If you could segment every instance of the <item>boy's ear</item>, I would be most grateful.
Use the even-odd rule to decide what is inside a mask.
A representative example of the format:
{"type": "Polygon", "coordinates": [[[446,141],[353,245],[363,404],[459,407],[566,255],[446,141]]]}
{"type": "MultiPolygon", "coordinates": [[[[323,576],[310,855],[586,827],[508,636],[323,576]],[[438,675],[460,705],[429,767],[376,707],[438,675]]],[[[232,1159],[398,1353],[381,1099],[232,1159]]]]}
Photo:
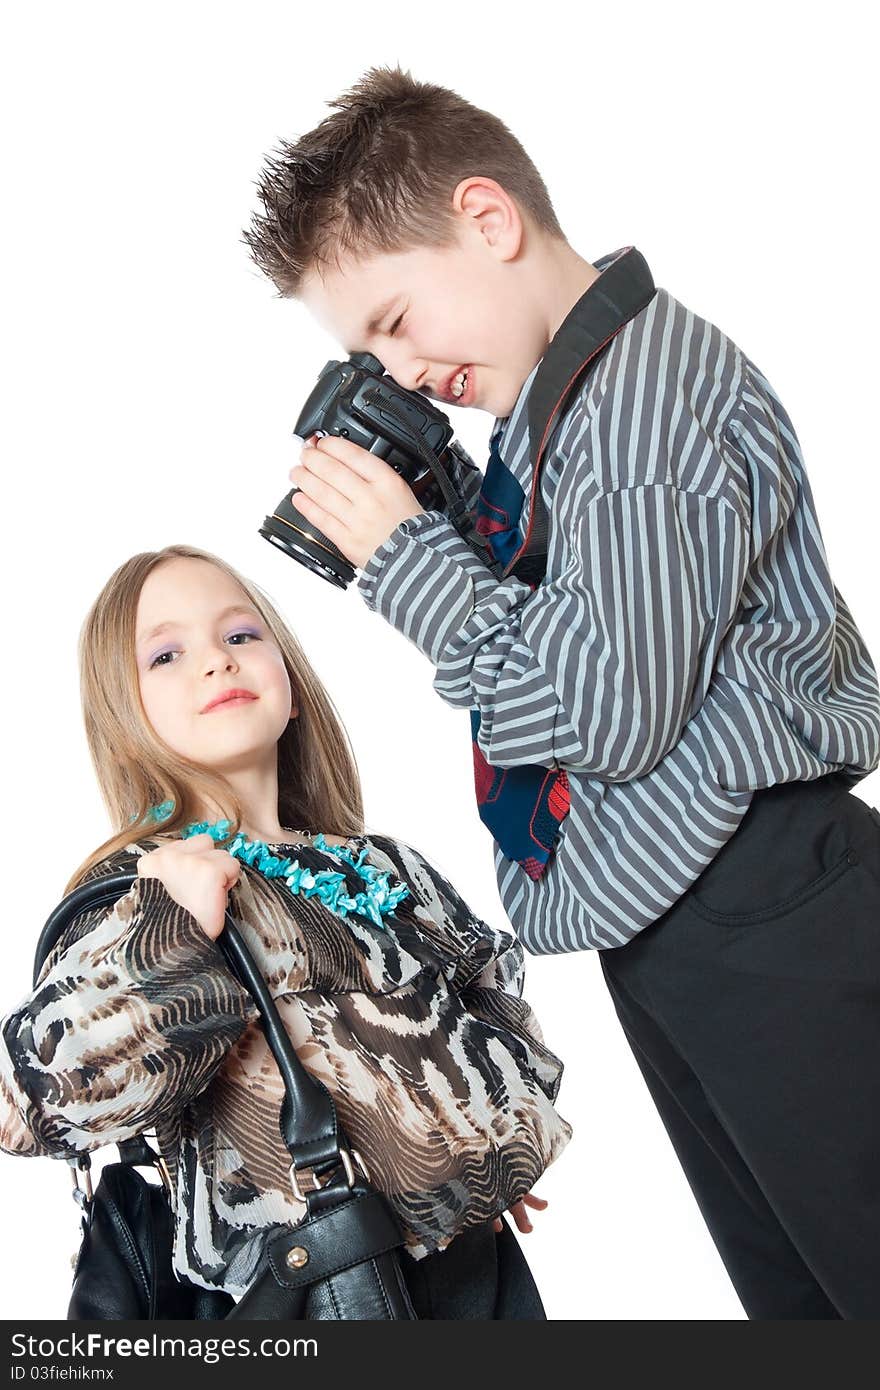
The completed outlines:
{"type": "Polygon", "coordinates": [[[457,214],[468,221],[495,255],[505,260],[514,258],[519,252],[524,234],[523,220],[516,203],[501,185],[491,178],[480,176],[470,176],[459,182],[452,196],[453,207],[457,214]]]}

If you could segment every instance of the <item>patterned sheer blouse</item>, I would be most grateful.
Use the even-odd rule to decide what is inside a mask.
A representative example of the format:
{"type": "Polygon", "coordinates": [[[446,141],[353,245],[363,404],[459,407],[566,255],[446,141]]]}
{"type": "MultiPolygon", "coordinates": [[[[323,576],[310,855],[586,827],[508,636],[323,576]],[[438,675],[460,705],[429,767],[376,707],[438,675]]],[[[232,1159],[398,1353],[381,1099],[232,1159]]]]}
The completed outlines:
{"type": "MultiPolygon", "coordinates": [[[[445,1247],[459,1231],[490,1218],[524,1195],[568,1141],[571,1129],[553,1108],[563,1066],[545,1046],[536,1018],[522,998],[523,952],[515,938],[477,919],[451,886],[415,849],[385,836],[348,840],[347,847],[406,883],[412,891],[378,927],[364,915],[336,916],[318,897],[293,896],[286,886],[245,866],[229,901],[250,951],[260,965],[302,1063],[330,1088],[349,1141],[366,1162],[372,1181],[390,1200],[415,1259],[445,1247]]],[[[200,1285],[242,1294],[254,1275],[267,1234],[302,1218],[305,1207],[293,1197],[278,1118],[284,1089],[249,995],[234,978],[220,949],[156,879],[139,879],[115,907],[80,916],[67,930],[44,965],[36,989],[0,1023],[0,1148],[10,1153],[64,1158],[152,1130],[169,1169],[176,1211],[175,1269],[200,1285]]],[[[309,844],[271,846],[309,868],[345,871],[353,894],[363,885],[344,860],[309,844]]],[[[160,841],[145,839],[95,866],[88,877],[128,870],[160,841]]]]}

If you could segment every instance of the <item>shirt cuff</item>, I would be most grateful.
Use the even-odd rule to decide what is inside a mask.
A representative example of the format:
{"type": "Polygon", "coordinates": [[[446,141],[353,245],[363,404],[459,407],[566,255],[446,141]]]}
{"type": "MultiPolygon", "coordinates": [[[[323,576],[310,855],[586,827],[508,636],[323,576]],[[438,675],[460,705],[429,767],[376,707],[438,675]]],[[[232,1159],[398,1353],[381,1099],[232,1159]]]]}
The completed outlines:
{"type": "Polygon", "coordinates": [[[358,587],[369,609],[378,612],[408,638],[437,666],[450,635],[463,625],[483,593],[497,586],[496,577],[441,511],[428,511],[404,520],[370,557],[359,576],[358,587]]]}

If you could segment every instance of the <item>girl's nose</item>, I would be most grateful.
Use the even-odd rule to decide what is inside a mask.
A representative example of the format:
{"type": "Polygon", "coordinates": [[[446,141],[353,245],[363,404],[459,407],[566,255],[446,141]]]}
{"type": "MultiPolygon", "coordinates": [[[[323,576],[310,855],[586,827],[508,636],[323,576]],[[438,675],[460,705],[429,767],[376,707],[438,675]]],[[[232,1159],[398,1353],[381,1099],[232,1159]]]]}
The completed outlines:
{"type": "Polygon", "coordinates": [[[218,671],[236,671],[239,667],[233,655],[229,650],[220,649],[207,655],[204,662],[204,675],[214,674],[218,671]]]}

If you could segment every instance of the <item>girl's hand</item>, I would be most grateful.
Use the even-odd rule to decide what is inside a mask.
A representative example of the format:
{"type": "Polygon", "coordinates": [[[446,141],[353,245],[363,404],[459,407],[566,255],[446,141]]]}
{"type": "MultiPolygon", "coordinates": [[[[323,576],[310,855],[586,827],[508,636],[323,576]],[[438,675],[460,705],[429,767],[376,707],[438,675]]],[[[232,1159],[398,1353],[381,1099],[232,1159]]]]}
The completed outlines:
{"type": "MultiPolygon", "coordinates": [[[[548,1202],[544,1199],[538,1198],[533,1193],[529,1193],[511,1206],[510,1212],[519,1231],[524,1234],[532,1231],[533,1227],[526,1210],[526,1207],[542,1211],[547,1208],[548,1202]]],[[[495,1217],[493,1225],[496,1234],[502,1230],[502,1222],[500,1217],[495,1217]]]]}
{"type": "Polygon", "coordinates": [[[223,929],[229,889],[238,881],[241,873],[241,863],[215,843],[206,832],[184,840],[171,841],[138,858],[137,873],[142,878],[159,878],[171,897],[192,915],[209,938],[215,940],[223,929]]]}

